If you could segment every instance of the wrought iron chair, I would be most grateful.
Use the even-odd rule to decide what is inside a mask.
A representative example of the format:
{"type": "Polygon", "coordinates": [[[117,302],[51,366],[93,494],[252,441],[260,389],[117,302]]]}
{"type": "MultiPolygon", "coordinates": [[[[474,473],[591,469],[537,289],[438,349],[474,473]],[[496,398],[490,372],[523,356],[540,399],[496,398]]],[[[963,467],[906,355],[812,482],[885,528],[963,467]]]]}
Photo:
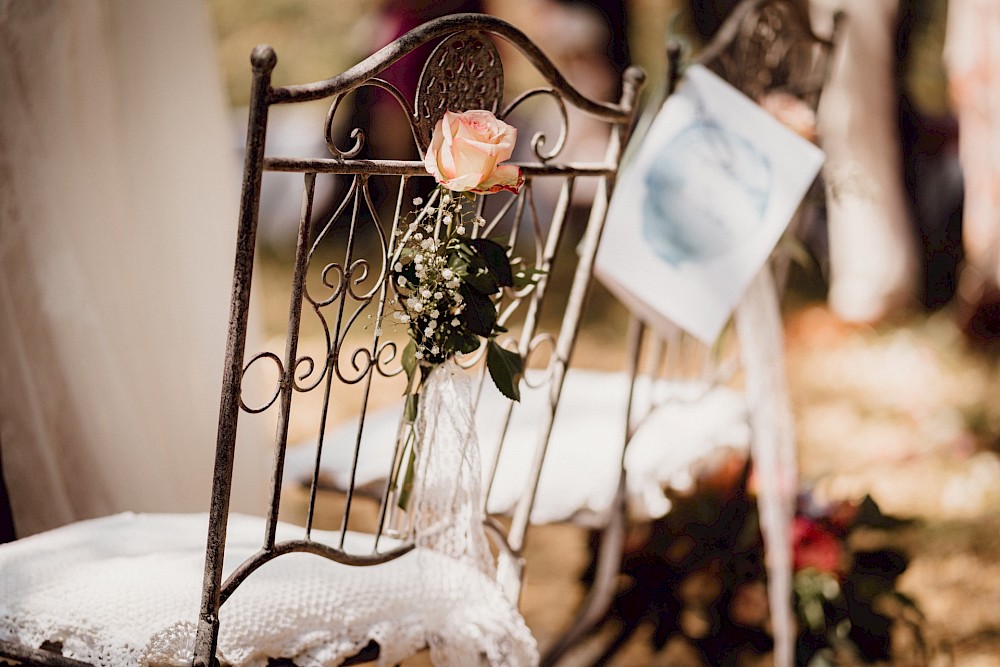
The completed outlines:
{"type": "MultiPolygon", "coordinates": [[[[785,384],[779,301],[787,279],[790,259],[787,245],[779,244],[766,266],[755,279],[718,341],[710,347],[678,328],[672,331],[656,330],[637,316],[631,316],[628,337],[630,383],[624,455],[619,488],[605,526],[601,528],[591,563],[592,580],[588,595],[572,624],[543,657],[542,665],[559,665],[606,621],[619,583],[630,511],[626,459],[640,432],[644,440],[654,433],[666,448],[673,430],[664,417],[697,407],[709,399],[716,401],[718,392],[736,390],[744,397],[750,436],[745,444],[736,436],[731,444],[739,448],[746,444],[754,455],[764,450],[758,444],[764,439],[772,443],[758,477],[760,485],[787,488],[789,481],[773,479],[774,469],[795,470],[794,438],[785,384]]],[[[803,3],[792,0],[743,0],[737,4],[709,42],[689,61],[708,67],[748,97],[761,103],[774,93],[787,94],[814,112],[817,108],[837,33],[827,40],[814,34],[803,3]]],[[[683,78],[682,48],[673,41],[667,47],[667,78],[638,122],[634,137],[641,137],[661,105],[683,78]]],[[[603,664],[621,648],[637,627],[626,622],[595,664],[603,664]]],[[[781,536],[771,533],[768,544],[778,555],[774,567],[783,568],[781,536]]],[[[771,607],[781,610],[791,591],[772,590],[771,607]]],[[[761,500],[765,521],[783,508],[773,506],[773,499],[761,500]]],[[[787,664],[789,644],[779,648],[778,664],[787,664]]],[[[776,632],[791,632],[782,622],[779,610],[775,616],[776,632]]],[[[801,208],[785,235],[795,238],[801,208]]]]}
{"type": "MultiPolygon", "coordinates": [[[[548,438],[591,280],[593,262],[621,152],[633,124],[634,104],[644,76],[638,69],[626,70],[618,103],[597,102],[581,95],[522,32],[494,17],[467,14],[444,17],[417,28],[340,75],[308,85],[271,86],[276,54],[266,45],[254,49],[252,92],[213,487],[208,515],[119,515],[75,524],[0,547],[0,654],[25,664],[112,665],[166,662],[264,664],[270,659],[307,664],[351,664],[381,654],[380,661],[395,662],[422,646],[449,644],[455,631],[479,658],[493,664],[521,664],[532,659],[515,645],[526,630],[515,611],[522,581],[525,536],[548,438]],[[398,503],[398,452],[379,492],[370,533],[358,533],[365,495],[352,478],[333,530],[319,530],[319,470],[314,472],[302,527],[279,520],[286,446],[305,399],[314,400],[312,429],[318,434],[317,467],[330,415],[353,391],[361,406],[351,458],[357,466],[367,405],[379,391],[397,395],[403,388],[401,333],[382,323],[391,312],[396,287],[388,280],[398,229],[415,198],[431,186],[422,162],[361,157],[367,138],[355,129],[349,149],[338,146],[339,111],[361,87],[375,88],[399,104],[419,152],[426,150],[434,125],[446,110],[487,109],[509,120],[536,105],[549,106],[563,122],[559,137],[533,136],[528,157],[518,161],[526,182],[518,196],[479,198],[476,209],[486,220],[482,234],[503,240],[542,273],[533,286],[506,289],[497,299],[500,323],[511,328],[508,344],[516,346],[532,371],[526,378],[545,407],[531,444],[533,464],[509,523],[494,521],[477,506],[475,520],[484,522],[498,552],[495,578],[448,555],[424,548],[398,503]],[[303,190],[284,351],[247,351],[247,326],[261,193],[270,172],[301,173],[303,190]],[[269,417],[276,431],[272,482],[265,520],[229,513],[240,419],[269,417]],[[268,155],[265,146],[270,114],[282,107],[316,100],[329,104],[325,124],[316,123],[331,152],[327,158],[268,155]],[[608,123],[607,152],[586,162],[568,162],[560,156],[572,139],[567,106],[608,123]],[[436,44],[422,71],[413,101],[380,75],[404,57],[431,42],[436,44]],[[536,70],[545,83],[516,95],[507,95],[497,36],[536,70]],[[278,372],[273,395],[256,403],[242,391],[246,375],[264,366],[278,372]],[[340,202],[327,214],[314,210],[315,185],[322,179],[340,180],[340,202]],[[584,180],[597,181],[592,203],[578,228],[570,215],[575,187],[584,180]],[[545,215],[534,186],[545,179],[560,183],[552,214],[545,215]],[[476,594],[480,625],[456,600],[468,603],[476,594]],[[572,235],[582,236],[578,253],[565,251],[572,235]],[[317,351],[305,350],[314,333],[322,342],[317,351]],[[391,204],[378,206],[378,192],[391,204]]],[[[483,383],[483,349],[460,360],[476,382],[483,383]]],[[[518,409],[508,401],[504,420],[518,409]]]]}

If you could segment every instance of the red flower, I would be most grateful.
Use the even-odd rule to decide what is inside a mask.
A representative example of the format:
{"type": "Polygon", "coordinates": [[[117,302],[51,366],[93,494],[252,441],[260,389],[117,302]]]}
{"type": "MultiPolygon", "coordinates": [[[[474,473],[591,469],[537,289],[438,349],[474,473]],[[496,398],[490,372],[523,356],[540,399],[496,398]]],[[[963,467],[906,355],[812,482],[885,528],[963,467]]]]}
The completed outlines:
{"type": "Polygon", "coordinates": [[[809,567],[824,572],[837,573],[841,571],[843,552],[843,545],[835,535],[824,527],[808,518],[796,517],[793,526],[793,564],[795,572],[809,567]]]}

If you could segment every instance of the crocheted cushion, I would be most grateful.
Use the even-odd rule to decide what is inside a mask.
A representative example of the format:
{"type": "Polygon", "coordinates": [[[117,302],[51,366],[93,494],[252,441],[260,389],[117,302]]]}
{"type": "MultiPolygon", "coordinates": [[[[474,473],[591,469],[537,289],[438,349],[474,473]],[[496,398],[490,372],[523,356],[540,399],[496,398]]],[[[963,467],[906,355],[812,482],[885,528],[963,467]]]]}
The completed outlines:
{"type": "MultiPolygon", "coordinates": [[[[435,664],[456,667],[478,664],[482,655],[490,665],[518,667],[537,663],[536,647],[526,625],[492,580],[470,563],[423,547],[377,567],[348,567],[311,554],[291,554],[276,558],[251,575],[222,607],[218,657],[235,665],[267,665],[267,657],[287,657],[302,667],[337,664],[374,640],[381,646],[381,660],[392,665],[428,645],[435,664]]],[[[110,667],[156,664],[190,665],[199,608],[208,516],[127,513],[73,524],[0,547],[0,638],[38,647],[45,640],[61,642],[67,656],[110,667]]],[[[235,514],[228,523],[226,573],[263,544],[264,520],[235,514]]],[[[302,538],[304,530],[280,523],[277,539],[302,538]]],[[[348,546],[358,547],[367,537],[348,533],[348,546]]],[[[325,541],[321,532],[313,531],[314,540],[325,541]]]]}

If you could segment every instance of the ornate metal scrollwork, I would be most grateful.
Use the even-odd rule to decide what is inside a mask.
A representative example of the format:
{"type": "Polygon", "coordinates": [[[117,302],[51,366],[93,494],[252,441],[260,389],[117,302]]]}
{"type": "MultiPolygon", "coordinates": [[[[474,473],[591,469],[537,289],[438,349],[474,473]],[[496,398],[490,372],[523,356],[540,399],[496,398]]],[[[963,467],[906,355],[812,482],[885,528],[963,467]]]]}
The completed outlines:
{"type": "Polygon", "coordinates": [[[422,152],[429,145],[434,126],[446,110],[463,111],[474,109],[484,109],[496,113],[499,108],[504,88],[504,76],[499,54],[492,40],[477,32],[465,32],[455,34],[441,42],[434,50],[426,63],[419,80],[415,103],[415,113],[418,139],[422,152]]]}
{"type": "Polygon", "coordinates": [[[811,31],[806,15],[786,0],[761,0],[755,9],[743,16],[737,32],[731,35],[728,44],[705,63],[747,96],[757,99],[769,90],[780,89],[807,98],[818,89],[817,70],[818,60],[817,46],[822,43],[811,31]]]}
{"type": "MultiPolygon", "coordinates": [[[[364,131],[359,128],[353,128],[349,134],[349,138],[353,140],[351,147],[346,149],[342,149],[336,145],[336,141],[334,137],[334,120],[340,105],[347,96],[346,92],[334,96],[328,109],[324,125],[324,133],[327,147],[333,156],[343,159],[351,159],[358,156],[365,144],[367,138],[364,131]]],[[[408,101],[396,86],[382,79],[373,78],[358,86],[358,90],[366,86],[381,89],[399,104],[409,125],[415,140],[418,140],[417,127],[414,120],[415,114],[408,101]]]]}
{"type": "Polygon", "coordinates": [[[554,101],[560,117],[559,134],[553,147],[547,152],[542,152],[549,140],[547,134],[538,131],[531,139],[532,152],[542,163],[546,163],[559,155],[565,146],[569,129],[569,117],[565,101],[561,95],[553,88],[536,88],[524,92],[512,101],[502,112],[502,117],[506,117],[515,109],[527,100],[537,96],[546,96],[554,101]]]}
{"type": "Polygon", "coordinates": [[[241,409],[249,413],[254,414],[264,412],[274,404],[278,398],[281,392],[285,372],[281,358],[272,352],[266,351],[257,354],[248,361],[244,366],[241,377],[245,377],[250,368],[257,362],[263,359],[267,359],[273,362],[277,368],[277,380],[272,395],[262,404],[258,406],[248,406],[244,400],[242,393],[242,385],[238,399],[239,405],[241,409]]]}

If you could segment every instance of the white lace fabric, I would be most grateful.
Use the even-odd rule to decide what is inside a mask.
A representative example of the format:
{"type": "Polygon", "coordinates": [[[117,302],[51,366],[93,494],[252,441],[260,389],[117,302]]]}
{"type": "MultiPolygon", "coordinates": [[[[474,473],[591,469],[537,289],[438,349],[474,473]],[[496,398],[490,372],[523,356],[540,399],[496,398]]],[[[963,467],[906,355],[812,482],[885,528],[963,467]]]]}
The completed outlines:
{"type": "MultiPolygon", "coordinates": [[[[266,665],[269,657],[288,657],[301,667],[336,665],[374,640],[380,645],[379,665],[394,665],[427,645],[435,666],[458,667],[485,664],[495,667],[526,667],[539,662],[535,641],[515,607],[506,598],[495,581],[479,503],[478,453],[472,428],[468,378],[450,364],[435,370],[423,392],[417,427],[422,441],[414,500],[417,549],[379,566],[349,567],[312,554],[294,553],[278,557],[251,574],[220,609],[219,659],[234,665],[266,665]]],[[[199,609],[207,524],[207,515],[121,514],[70,525],[0,547],[0,638],[36,647],[46,640],[61,642],[66,655],[105,667],[190,664],[199,609]]],[[[226,573],[261,547],[264,534],[263,519],[231,514],[227,534],[226,573]]],[[[301,538],[304,529],[280,523],[278,540],[301,538]]],[[[366,536],[349,534],[348,549],[359,549],[366,536]]]]}
{"type": "Polygon", "coordinates": [[[416,426],[419,455],[417,467],[418,490],[414,493],[416,544],[466,562],[491,578],[495,576],[494,563],[483,527],[481,467],[472,403],[471,380],[454,361],[449,360],[432,371],[421,393],[416,426]]]}

